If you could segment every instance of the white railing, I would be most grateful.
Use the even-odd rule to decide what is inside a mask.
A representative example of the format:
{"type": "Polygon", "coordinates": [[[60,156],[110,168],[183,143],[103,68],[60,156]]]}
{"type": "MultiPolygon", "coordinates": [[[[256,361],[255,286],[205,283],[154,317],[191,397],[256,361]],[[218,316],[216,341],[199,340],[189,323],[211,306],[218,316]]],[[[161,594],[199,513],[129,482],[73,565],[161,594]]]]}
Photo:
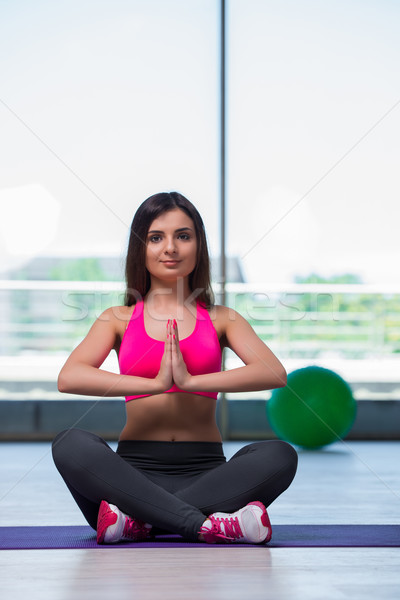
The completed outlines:
{"type": "MultiPolygon", "coordinates": [[[[236,284],[226,285],[227,304],[242,314],[252,325],[258,334],[283,358],[317,358],[328,356],[355,359],[395,356],[400,350],[400,286],[388,285],[344,284],[236,284]]],[[[70,351],[84,336],[95,319],[108,307],[123,304],[124,284],[119,282],[35,281],[0,280],[0,355],[17,356],[21,354],[65,353],[70,351]]],[[[219,285],[215,283],[214,288],[218,300],[219,285]]]]}

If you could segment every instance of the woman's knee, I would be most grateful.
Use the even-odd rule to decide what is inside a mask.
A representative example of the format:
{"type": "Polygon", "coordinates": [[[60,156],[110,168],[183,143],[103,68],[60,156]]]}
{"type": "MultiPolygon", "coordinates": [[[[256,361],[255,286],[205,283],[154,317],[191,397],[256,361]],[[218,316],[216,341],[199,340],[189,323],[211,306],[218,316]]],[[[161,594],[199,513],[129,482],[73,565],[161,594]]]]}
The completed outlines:
{"type": "Polygon", "coordinates": [[[93,435],[90,432],[73,428],[64,430],[57,434],[52,443],[52,453],[53,459],[57,467],[61,466],[66,463],[69,463],[71,456],[78,451],[82,455],[84,455],[84,449],[87,445],[87,443],[93,435]]]}
{"type": "Polygon", "coordinates": [[[263,441],[258,449],[261,454],[262,460],[270,476],[273,476],[276,481],[276,495],[278,495],[288,488],[295,476],[297,470],[298,460],[298,456],[296,450],[287,442],[279,440],[263,441]]]}
{"type": "Polygon", "coordinates": [[[293,446],[288,443],[284,441],[278,440],[274,440],[274,444],[279,444],[279,455],[281,458],[282,463],[286,466],[286,469],[292,480],[296,474],[298,463],[298,455],[296,451],[293,446]]]}
{"type": "Polygon", "coordinates": [[[297,468],[298,462],[298,456],[296,450],[287,442],[280,440],[267,440],[269,441],[255,442],[246,447],[249,452],[253,451],[258,453],[262,461],[269,465],[273,465],[278,471],[287,473],[288,477],[292,479],[294,478],[297,468]]]}

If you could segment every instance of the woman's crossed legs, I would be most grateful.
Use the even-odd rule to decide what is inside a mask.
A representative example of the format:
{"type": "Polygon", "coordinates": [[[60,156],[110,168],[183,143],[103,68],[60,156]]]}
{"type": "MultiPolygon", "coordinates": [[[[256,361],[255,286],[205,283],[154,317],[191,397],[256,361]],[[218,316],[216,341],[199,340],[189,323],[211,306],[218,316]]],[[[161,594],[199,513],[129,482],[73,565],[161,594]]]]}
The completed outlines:
{"type": "MultiPolygon", "coordinates": [[[[90,526],[96,529],[100,504],[104,500],[116,506],[124,513],[151,525],[156,529],[179,534],[190,540],[199,540],[199,532],[207,517],[216,511],[229,512],[236,511],[255,500],[268,506],[291,484],[297,468],[297,453],[289,444],[279,441],[256,442],[243,447],[226,463],[222,454],[220,464],[212,468],[205,466],[204,472],[194,476],[190,469],[187,477],[170,475],[153,470],[147,472],[132,465],[111,449],[103,439],[89,432],[77,429],[70,429],[58,434],[53,443],[53,457],[57,468],[90,526]]],[[[184,442],[166,442],[167,446],[171,444],[179,451],[184,442]]],[[[148,448],[152,447],[152,442],[148,442],[148,448]]],[[[183,455],[182,464],[186,463],[183,455]]]]}

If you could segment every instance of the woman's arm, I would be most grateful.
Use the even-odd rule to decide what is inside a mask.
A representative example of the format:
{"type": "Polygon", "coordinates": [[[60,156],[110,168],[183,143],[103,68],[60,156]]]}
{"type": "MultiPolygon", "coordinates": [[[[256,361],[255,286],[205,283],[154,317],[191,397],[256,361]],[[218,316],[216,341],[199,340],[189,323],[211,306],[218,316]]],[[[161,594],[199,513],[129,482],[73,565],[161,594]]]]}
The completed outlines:
{"type": "Polygon", "coordinates": [[[218,307],[218,318],[223,320],[223,329],[226,340],[226,346],[232,349],[245,364],[245,366],[221,372],[192,376],[188,376],[181,386],[178,382],[179,386],[188,391],[225,392],[231,392],[254,391],[272,389],[286,386],[287,380],[287,374],[281,362],[257,335],[249,323],[237,312],[232,309],[218,307]]]}
{"type": "Polygon", "coordinates": [[[163,392],[166,387],[157,379],[151,379],[113,373],[99,368],[115,345],[117,332],[113,309],[109,308],[102,313],[92,326],[85,338],[73,351],[60,371],[57,383],[59,391],[64,393],[105,396],[127,396],[135,394],[153,394],[163,392]]]}

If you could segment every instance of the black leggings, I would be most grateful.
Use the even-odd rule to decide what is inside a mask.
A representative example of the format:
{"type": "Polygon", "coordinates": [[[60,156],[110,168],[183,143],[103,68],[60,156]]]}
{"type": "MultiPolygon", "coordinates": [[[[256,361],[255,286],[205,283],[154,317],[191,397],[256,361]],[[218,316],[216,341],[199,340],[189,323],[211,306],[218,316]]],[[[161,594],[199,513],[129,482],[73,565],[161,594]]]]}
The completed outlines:
{"type": "Polygon", "coordinates": [[[97,516],[100,503],[103,499],[115,505],[125,513],[153,525],[155,533],[171,532],[192,540],[197,540],[199,531],[207,516],[216,511],[234,512],[252,501],[257,500],[268,506],[291,484],[297,468],[297,454],[293,447],[282,441],[266,441],[249,444],[241,449],[227,462],[220,442],[209,442],[120,441],[116,452],[101,438],[94,434],[80,429],[71,429],[62,432],[56,436],[52,447],[54,461],[66,484],[90,526],[96,529],[97,516]]]}

